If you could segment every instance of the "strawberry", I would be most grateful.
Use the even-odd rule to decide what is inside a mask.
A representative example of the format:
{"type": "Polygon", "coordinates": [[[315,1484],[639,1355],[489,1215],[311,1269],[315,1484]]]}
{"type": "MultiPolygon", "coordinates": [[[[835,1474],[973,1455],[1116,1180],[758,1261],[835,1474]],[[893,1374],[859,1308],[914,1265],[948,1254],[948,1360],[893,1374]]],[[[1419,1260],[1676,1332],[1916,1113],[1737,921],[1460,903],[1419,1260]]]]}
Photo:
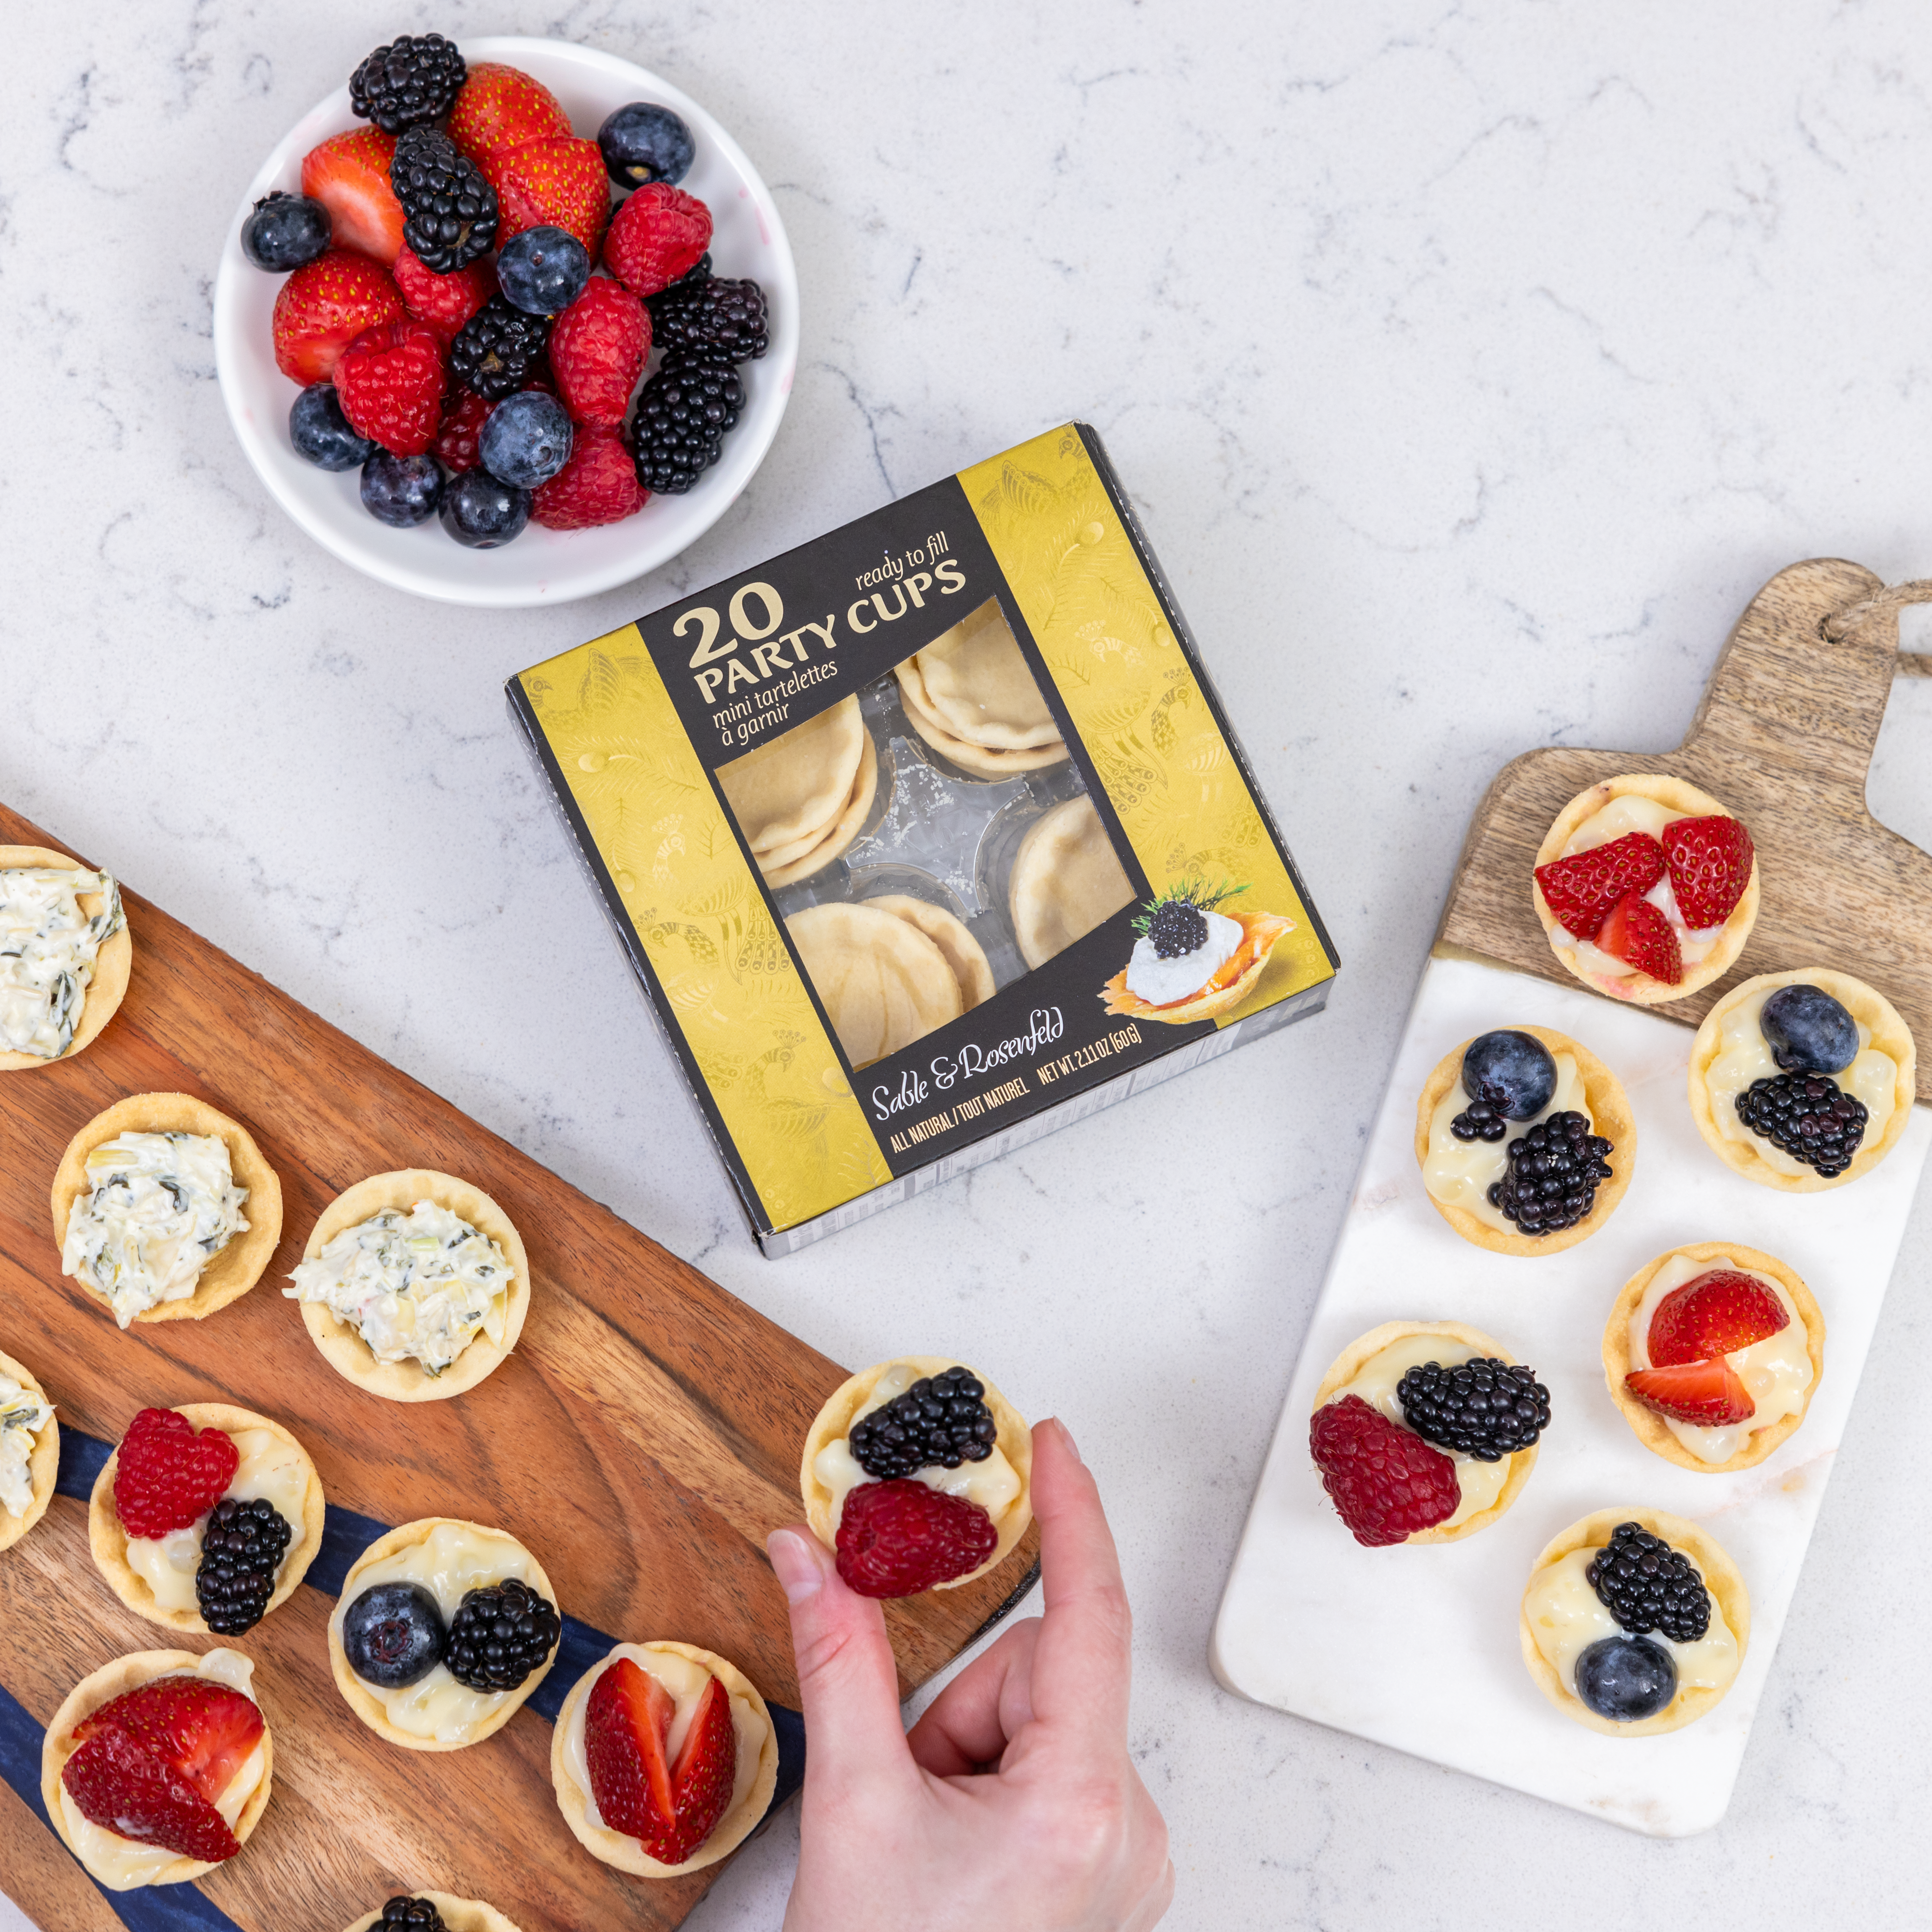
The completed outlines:
{"type": "Polygon", "coordinates": [[[989,1558],[998,1544],[998,1534],[986,1510],[963,1498],[946,1496],[912,1479],[900,1479],[862,1484],[848,1492],[836,1539],[837,1570],[846,1584],[859,1595],[895,1598],[915,1594],[970,1573],[989,1558]]]}
{"type": "Polygon", "coordinates": [[[612,221],[605,253],[607,266],[623,284],[640,298],[652,296],[683,277],[703,256],[712,237],[712,218],[705,203],[666,183],[652,183],[638,189],[620,206],[612,221]]]}
{"type": "Polygon", "coordinates": [[[295,270],[284,283],[277,298],[272,326],[277,365],[292,380],[306,386],[330,380],[342,350],[367,328],[404,318],[407,310],[388,272],[368,256],[345,250],[332,250],[314,262],[295,270]]]}
{"type": "Polygon", "coordinates": [[[448,118],[446,130],[466,156],[496,185],[494,160],[531,142],[570,137],[573,129],[556,96],[524,72],[500,63],[481,62],[470,65],[466,81],[448,118]]]}
{"type": "Polygon", "coordinates": [[[1732,1354],[1782,1331],[1789,1324],[1790,1316],[1774,1294],[1760,1280],[1741,1272],[1714,1269],[1664,1295],[1652,1316],[1646,1346],[1652,1366],[1660,1368],[1693,1364],[1732,1354]]]}
{"type": "Polygon", "coordinates": [[[637,1838],[646,1854],[666,1864],[678,1864],[688,1859],[716,1828],[730,1801],[736,1773],[736,1738],[728,1694],[716,1678],[706,1687],[674,1764],[666,1762],[665,1746],[676,1706],[659,1681],[626,1657],[603,1671],[592,1688],[585,1713],[586,1751],[593,1796],[607,1826],[637,1838]]]}
{"type": "Polygon", "coordinates": [[[1551,910],[1567,930],[1579,938],[1594,940],[1611,908],[1627,894],[1646,892],[1665,872],[1664,851],[1658,842],[1646,833],[1635,831],[1608,843],[1536,868],[1534,877],[1551,910]]]}
{"type": "Polygon", "coordinates": [[[586,425],[578,430],[570,458],[562,470],[534,490],[531,514],[533,521],[550,529],[569,530],[597,526],[621,520],[641,509],[650,496],[637,480],[634,461],[616,430],[586,425]]]}
{"type": "Polygon", "coordinates": [[[212,1803],[217,1802],[261,1736],[264,1726],[260,1708],[248,1696],[224,1683],[194,1676],[163,1676],[100,1706],[77,1726],[74,1735],[79,1742],[110,1730],[124,1736],[153,1759],[178,1773],[212,1803]]]}
{"type": "Polygon", "coordinates": [[[495,405],[466,389],[458,389],[448,398],[438,432],[431,447],[432,452],[450,470],[458,473],[476,467],[480,461],[479,440],[482,427],[495,405]]]}
{"type": "Polygon", "coordinates": [[[66,1761],[61,1782],[85,1818],[117,1836],[163,1847],[180,1856],[217,1864],[233,1857],[242,1847],[217,1808],[181,1774],[158,1762],[120,1732],[108,1732],[88,1739],[66,1761]]]}
{"type": "Polygon", "coordinates": [[[650,347],[652,331],[649,314],[637,297],[608,276],[592,276],[579,298],[562,312],[554,326],[548,353],[562,398],[574,421],[615,429],[622,423],[650,347]]]}
{"type": "Polygon", "coordinates": [[[1700,1426],[1724,1426],[1747,1420],[1755,1413],[1755,1405],[1743,1383],[1728,1361],[1720,1356],[1712,1360],[1631,1372],[1624,1378],[1625,1388],[1639,1402],[1660,1414],[1700,1426]]]}
{"type": "Polygon", "coordinates": [[[382,325],[358,337],[343,353],[336,368],[334,380],[344,415],[358,434],[374,440],[395,455],[420,455],[429,448],[440,427],[445,384],[442,339],[430,324],[410,320],[382,325]]]}
{"type": "Polygon", "coordinates": [[[500,207],[499,244],[532,226],[552,225],[564,229],[582,242],[595,263],[610,211],[610,185],[599,147],[595,141],[564,138],[536,141],[515,148],[500,160],[496,183],[500,207]]]}
{"type": "Polygon", "coordinates": [[[494,272],[488,262],[479,259],[446,274],[431,272],[406,244],[396,257],[392,272],[399,292],[410,314],[434,328],[446,345],[497,289],[494,272]]]}
{"type": "Polygon", "coordinates": [[[323,203],[331,215],[334,245],[359,251],[385,264],[394,262],[404,244],[404,213],[390,184],[390,168],[396,145],[395,137],[370,125],[333,136],[310,152],[302,164],[302,193],[323,203]]]}
{"type": "Polygon", "coordinates": [[[1670,984],[1678,984],[1683,977],[1680,945],[1674,928],[1661,910],[1634,891],[1619,900],[1604,920],[1595,940],[1600,949],[1658,980],[1670,984]]]}
{"type": "Polygon", "coordinates": [[[1749,883],[1754,861],[1754,848],[1748,831],[1739,820],[1720,814],[1674,820],[1663,830],[1662,844],[1679,911],[1687,928],[1702,930],[1722,926],[1742,899],[1749,883]]]}
{"type": "Polygon", "coordinates": [[[1451,1516],[1460,1502],[1460,1483],[1453,1460],[1412,1431],[1396,1425],[1358,1396],[1347,1395],[1318,1409],[1310,1421],[1310,1450],[1325,1488],[1348,1528],[1360,1544],[1372,1548],[1402,1543],[1413,1532],[1432,1526],[1451,1516]]]}
{"type": "Polygon", "coordinates": [[[130,1538],[152,1539],[193,1526],[224,1495],[239,1466],[239,1454],[233,1439],[217,1427],[197,1433],[187,1418],[172,1410],[147,1408],[138,1412],[118,1448],[112,1491],[122,1525],[130,1538]]]}

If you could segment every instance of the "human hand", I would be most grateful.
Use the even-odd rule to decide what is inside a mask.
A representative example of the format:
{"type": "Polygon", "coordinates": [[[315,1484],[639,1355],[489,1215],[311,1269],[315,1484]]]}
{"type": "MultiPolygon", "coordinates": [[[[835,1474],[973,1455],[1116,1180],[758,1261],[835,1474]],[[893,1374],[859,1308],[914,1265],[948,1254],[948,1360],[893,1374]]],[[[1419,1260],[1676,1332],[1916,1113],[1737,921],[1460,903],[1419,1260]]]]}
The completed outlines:
{"type": "Polygon", "coordinates": [[[799,1866],[784,1923],[789,1932],[1143,1932],[1163,1916],[1174,1888],[1166,1825],[1126,1754],[1132,1618],[1096,1487],[1064,1426],[1054,1420],[1034,1429],[1031,1501],[1040,1526],[1046,1614],[1011,1627],[946,1688],[908,1734],[902,1728],[895,1666],[878,1602],[852,1593],[837,1574],[833,1554],[803,1528],[773,1532],[767,1549],[789,1601],[808,1744],[799,1866]]]}

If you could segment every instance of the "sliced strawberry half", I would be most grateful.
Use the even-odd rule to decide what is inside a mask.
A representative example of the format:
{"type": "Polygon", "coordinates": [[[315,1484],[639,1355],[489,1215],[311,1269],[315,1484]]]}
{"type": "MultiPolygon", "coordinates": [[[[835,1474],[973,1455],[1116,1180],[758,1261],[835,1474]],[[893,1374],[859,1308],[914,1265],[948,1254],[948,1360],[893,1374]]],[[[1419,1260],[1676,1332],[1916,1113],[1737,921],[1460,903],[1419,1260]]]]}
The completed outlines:
{"type": "Polygon", "coordinates": [[[1604,920],[1595,942],[1600,950],[1664,983],[1678,984],[1683,976],[1681,946],[1675,929],[1660,909],[1634,892],[1618,900],[1604,920]]]}
{"type": "Polygon", "coordinates": [[[1640,1403],[1664,1416],[1699,1426],[1725,1426],[1747,1420],[1755,1413],[1755,1404],[1730,1364],[1720,1356],[1710,1360],[1630,1372],[1625,1377],[1625,1388],[1640,1403]]]}
{"type": "Polygon", "coordinates": [[[1565,928],[1578,938],[1595,939],[1606,916],[1618,901],[1630,894],[1642,895],[1665,874],[1664,848],[1648,834],[1634,831],[1605,844],[1535,868],[1535,880],[1552,910],[1565,928]]]}
{"type": "Polygon", "coordinates": [[[385,264],[393,263],[404,244],[405,215],[390,184],[390,169],[396,145],[395,137],[368,125],[332,136],[310,152],[302,163],[302,194],[321,202],[329,211],[334,245],[358,250],[385,264]]]}
{"type": "Polygon", "coordinates": [[[1739,903],[1749,884],[1755,852],[1749,832],[1740,821],[1724,814],[1676,820],[1663,830],[1662,845],[1679,911],[1688,928],[1704,930],[1724,924],[1739,903]]]}
{"type": "Polygon", "coordinates": [[[736,1772],[736,1742],[729,1695],[723,1682],[714,1677],[703,1694],[670,1772],[676,1808],[676,1827],[664,1862],[677,1863],[691,1856],[718,1826],[730,1804],[736,1772]]]}
{"type": "Polygon", "coordinates": [[[1758,1278],[1736,1270],[1713,1270],[1676,1288],[1662,1298],[1652,1315],[1646,1346],[1653,1366],[1661,1368],[1702,1362],[1747,1348],[1786,1329],[1790,1317],[1775,1294],[1758,1278]]]}
{"type": "Polygon", "coordinates": [[[110,1731],[88,1739],[65,1762],[61,1782],[85,1818],[117,1836],[167,1850],[182,1857],[217,1864],[233,1857],[242,1847],[216,1807],[179,1773],[152,1757],[124,1734],[110,1731]]]}
{"type": "Polygon", "coordinates": [[[667,1760],[665,1747],[675,1712],[675,1702],[657,1678],[626,1657],[603,1671],[592,1688],[585,1714],[586,1757],[594,1798],[607,1826],[638,1839],[645,1852],[662,1863],[676,1865],[689,1857],[716,1827],[729,1802],[736,1775],[736,1740],[728,1691],[716,1678],[706,1688],[674,1764],[667,1760]]]}
{"type": "Polygon", "coordinates": [[[198,1433],[186,1417],[175,1411],[151,1408],[138,1412],[117,1450],[112,1491],[117,1514],[128,1536],[137,1539],[157,1538],[195,1524],[223,1496],[239,1467],[239,1453],[232,1438],[216,1427],[198,1433]]]}
{"type": "Polygon", "coordinates": [[[74,1735],[81,1742],[113,1732],[127,1738],[158,1762],[178,1773],[212,1804],[218,1802],[261,1737],[265,1726],[260,1708],[248,1696],[228,1684],[196,1676],[164,1676],[152,1681],[96,1709],[76,1727],[74,1735]]]}

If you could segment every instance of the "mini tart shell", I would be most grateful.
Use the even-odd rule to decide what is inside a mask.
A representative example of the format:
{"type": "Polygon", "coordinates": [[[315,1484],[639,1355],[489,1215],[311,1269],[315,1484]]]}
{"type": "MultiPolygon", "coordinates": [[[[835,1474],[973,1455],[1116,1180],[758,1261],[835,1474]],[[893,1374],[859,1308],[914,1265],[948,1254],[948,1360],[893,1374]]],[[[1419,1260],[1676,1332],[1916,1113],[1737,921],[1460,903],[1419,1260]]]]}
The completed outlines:
{"type": "Polygon", "coordinates": [[[433,1377],[416,1360],[386,1364],[378,1360],[357,1330],[320,1303],[298,1302],[301,1316],[314,1343],[332,1367],[351,1382],[386,1400],[412,1402],[450,1399],[478,1384],[508,1357],[520,1336],[531,1300],[528,1258],[518,1232],[496,1202],[472,1184],[437,1171],[412,1168],[370,1177],[346,1190],[323,1210],[305,1244],[302,1259],[314,1260],[333,1238],[390,1208],[406,1214],[417,1201],[426,1199],[452,1212],[497,1243],[510,1262],[514,1276],[507,1294],[504,1340],[494,1343],[479,1330],[447,1370],[433,1377]]]}
{"type": "MultiPolygon", "coordinates": [[[[1752,868],[1744,893],[1703,960],[1687,967],[1682,979],[1674,985],[1644,974],[1593,976],[1580,969],[1575,948],[1562,945],[1555,936],[1559,922],[1532,874],[1531,881],[1534,905],[1557,958],[1573,975],[1592,989],[1630,1004],[1663,1004],[1686,997],[1720,979],[1739,956],[1755,922],[1760,898],[1760,868],[1754,849],[1752,868]]],[[[1566,844],[1582,824],[1615,798],[1640,796],[1688,816],[1736,816],[1720,802],[1688,782],[1664,775],[1634,773],[1613,776],[1588,788],[1570,802],[1552,823],[1533,862],[1538,868],[1562,856],[1566,844]]]]}
{"type": "Polygon", "coordinates": [[[708,1867],[728,1856],[758,1826],[770,1807],[779,1766],[778,1746],[767,1707],[758,1690],[736,1665],[710,1650],[674,1640],[656,1639],[634,1648],[673,1654],[704,1666],[733,1694],[752,1702],[765,1726],[758,1768],[742,1802],[724,1816],[688,1860],[669,1866],[648,1856],[636,1838],[590,1821],[587,1798],[566,1764],[566,1738],[597,1679],[618,1656],[615,1648],[580,1678],[565,1699],[554,1728],[550,1767],[558,1805],[569,1828],[585,1848],[601,1861],[635,1876],[650,1878],[676,1877],[708,1867]]]}
{"type": "MultiPolygon", "coordinates": [[[[1606,1222],[1627,1192],[1634,1170],[1637,1131],[1624,1090],[1606,1066],[1576,1042],[1554,1029],[1508,1022],[1498,1029],[1524,1032],[1538,1040],[1552,1054],[1568,1053],[1576,1062],[1593,1123],[1592,1132],[1612,1140],[1612,1176],[1598,1188],[1590,1214],[1574,1226],[1550,1235],[1535,1237],[1492,1228],[1467,1210],[1438,1201],[1424,1186],[1425,1198],[1463,1239],[1492,1252],[1524,1257],[1562,1252],[1587,1238],[1606,1222]]],[[[1418,1098],[1415,1144],[1418,1166],[1426,1168],[1430,1150],[1432,1114],[1444,1096],[1460,1082],[1462,1057],[1476,1036],[1458,1045],[1437,1065],[1418,1098]]]]}
{"type": "MultiPolygon", "coordinates": [[[[325,1495],[314,1463],[296,1438],[278,1422],[242,1408],[224,1404],[182,1404],[174,1411],[188,1419],[198,1432],[212,1427],[231,1436],[242,1430],[265,1429],[298,1454],[306,1477],[302,1514],[264,1615],[268,1616],[294,1594],[320,1549],[325,1521],[325,1495]]],[[[118,1458],[118,1444],[97,1478],[88,1504],[88,1540],[94,1564],[122,1604],[148,1620],[178,1631],[212,1635],[199,1612],[170,1610],[158,1605],[146,1580],[132,1568],[125,1556],[130,1538],[118,1515],[112,1492],[118,1458]]]]}
{"type": "MultiPolygon", "coordinates": [[[[520,1928],[498,1910],[483,1902],[463,1899],[437,1891],[418,1890],[398,1894],[428,1900],[436,1907],[446,1932],[520,1932],[520,1928]]],[[[381,1923],[382,1907],[378,1906],[353,1922],[345,1932],[376,1932],[381,1923]]]]}
{"type": "Polygon", "coordinates": [[[1654,1454],[1683,1468],[1702,1474],[1729,1473],[1754,1466],[1764,1460],[1802,1425],[1822,1377],[1826,1330],[1822,1313],[1804,1281],[1788,1265],[1766,1253],[1737,1243],[1688,1244],[1666,1251],[1647,1264],[1624,1285],[1612,1310],[1604,1331],[1601,1352],[1609,1393],[1640,1441],[1654,1454]],[[1664,1418],[1636,1400],[1624,1388],[1624,1377],[1630,1372],[1630,1327],[1654,1276],[1664,1264],[1679,1256],[1713,1266],[1725,1258],[1742,1270],[1774,1280],[1789,1296],[1804,1324],[1813,1375],[1800,1411],[1748,1435],[1745,1448],[1724,1462],[1710,1463],[1695,1456],[1670,1432],[1664,1418]]]}
{"type": "MultiPolygon", "coordinates": [[[[94,1118],[76,1134],[62,1156],[52,1190],[52,1218],[56,1252],[64,1250],[69,1220],[76,1200],[90,1191],[86,1163],[92,1150],[124,1133],[182,1132],[224,1139],[228,1148],[233,1182],[248,1190],[242,1209],[250,1225],[206,1262],[190,1296],[148,1307],[132,1318],[137,1324],[202,1318],[228,1305],[249,1291],[263,1274],[280,1241],[284,1214],[280,1183],[246,1128],[205,1102],[186,1094],[157,1093],[129,1096],[94,1118]]],[[[78,1280],[74,1285],[90,1303],[112,1316],[106,1300],[78,1280]]]]}
{"type": "MultiPolygon", "coordinates": [[[[32,1496],[24,1516],[15,1516],[0,1508],[0,1550],[4,1550],[22,1538],[45,1514],[56,1482],[59,1452],[59,1428],[57,1418],[53,1418],[37,1433],[28,1464],[32,1496]]],[[[0,1375],[7,1376],[46,1401],[46,1390],[23,1364],[0,1352],[0,1375]]]]}
{"type": "MultiPolygon", "coordinates": [[[[926,1378],[960,1365],[955,1358],[902,1355],[879,1364],[848,1378],[824,1405],[808,1432],[802,1456],[800,1482],[808,1525],[826,1547],[836,1549],[835,1497],[817,1476],[814,1466],[818,1454],[831,1442],[848,1436],[853,1419],[882,1376],[895,1366],[910,1366],[926,1378]]],[[[986,1388],[985,1401],[996,1423],[996,1445],[1021,1478],[1021,1491],[997,1522],[999,1540],[990,1558],[972,1571],[934,1586],[941,1591],[963,1586],[996,1568],[1018,1544],[1033,1520],[1030,1500],[1031,1436],[1028,1424],[980,1371],[971,1371],[986,1388]]]]}
{"type": "Polygon", "coordinates": [[[1272,914],[1247,911],[1228,913],[1243,928],[1242,949],[1252,948],[1252,956],[1236,979],[1222,988],[1198,992],[1180,1001],[1162,1006],[1152,1004],[1128,989],[1125,967],[1106,982],[1101,994],[1107,1013],[1174,1024],[1188,1024],[1213,1018],[1232,1010],[1253,991],[1279,939],[1295,927],[1293,920],[1272,914]]]}
{"type": "MultiPolygon", "coordinates": [[[[1750,1622],[1750,1598],[1742,1575],[1721,1546],[1699,1526],[1685,1519],[1661,1511],[1625,1507],[1598,1511],[1570,1526],[1545,1546],[1532,1566],[1529,1579],[1576,1550],[1605,1547],[1617,1525],[1632,1520],[1693,1559],[1736,1643],[1740,1669],[1748,1652],[1750,1622]]],[[[1519,1611],[1520,1638],[1524,1660],[1533,1679],[1550,1701],[1572,1720],[1604,1735],[1622,1738],[1663,1734],[1694,1722],[1722,1701],[1731,1687],[1681,1688],[1670,1706],[1652,1718],[1624,1724],[1601,1718],[1565,1688],[1537,1643],[1528,1616],[1528,1583],[1519,1611]]]]}
{"type": "MultiPolygon", "coordinates": [[[[1318,1386],[1310,1412],[1312,1417],[1352,1381],[1370,1359],[1394,1343],[1409,1336],[1438,1335],[1471,1347],[1480,1356],[1493,1357],[1514,1366],[1516,1359],[1488,1335],[1467,1324],[1452,1322],[1431,1322],[1399,1321],[1384,1324],[1352,1342],[1328,1368],[1318,1386]]],[[[1452,1528],[1436,1526],[1411,1533],[1403,1541],[1412,1544],[1454,1542],[1477,1532],[1498,1520],[1513,1504],[1526,1484],[1538,1457],[1540,1443],[1510,1454],[1509,1472],[1494,1504],[1452,1528]]]]}
{"type": "MultiPolygon", "coordinates": [[[[28,1053],[0,1050],[0,1072],[47,1066],[72,1059],[92,1043],[114,1016],[125,995],[131,972],[133,945],[124,910],[123,925],[98,949],[93,975],[84,998],[80,1020],[68,1052],[53,1060],[28,1053]]],[[[58,851],[47,848],[0,845],[0,869],[44,868],[86,871],[95,870],[58,851]]],[[[83,911],[88,911],[86,900],[100,901],[101,893],[80,894],[83,911]]]]}
{"type": "MultiPolygon", "coordinates": [[[[67,1846],[97,1883],[110,1892],[171,1885],[196,1879],[231,1861],[214,1862],[180,1857],[140,1885],[118,1884],[88,1868],[68,1836],[59,1798],[61,1772],[76,1748],[70,1735],[82,1720],[106,1704],[158,1677],[176,1672],[192,1672],[201,1660],[201,1654],[180,1650],[158,1650],[130,1653],[93,1672],[75,1686],[46,1729],[42,1750],[40,1792],[48,1820],[67,1846]]],[[[273,1770],[272,1732],[264,1708],[262,1737],[263,1767],[261,1780],[236,1819],[232,1831],[237,1840],[244,1846],[270,1801],[273,1770]]],[[[248,1694],[260,1710],[260,1700],[248,1694]]]]}
{"type": "Polygon", "coordinates": [[[1726,1164],[1748,1180],[1784,1191],[1816,1192],[1848,1185],[1876,1166],[1904,1134],[1916,1094],[1916,1046],[1910,1028],[1897,1010],[1872,987],[1850,975],[1820,966],[1757,976],[1732,988],[1707,1014],[1693,1042],[1688,1077],[1688,1096],[1694,1118],[1704,1140],[1726,1164]],[[1752,995],[1797,983],[1814,985],[1839,1001],[1871,1031],[1871,1044],[1896,1064],[1894,1110],[1878,1142],[1864,1144],[1844,1173],[1828,1179],[1810,1170],[1799,1177],[1786,1174],[1760,1157],[1752,1144],[1731,1139],[1719,1129],[1714,1118],[1706,1080],[1708,1069],[1722,1052],[1722,1022],[1731,1010],[1752,995]]]}
{"type": "Polygon", "coordinates": [[[508,1532],[460,1519],[437,1517],[418,1520],[391,1530],[368,1547],[347,1572],[327,1628],[329,1660],[336,1685],[356,1716],[384,1740],[406,1749],[428,1752],[447,1752],[469,1748],[496,1734],[532,1694],[554,1666],[560,1646],[554,1647],[548,1658],[466,1738],[448,1742],[407,1733],[391,1724],[382,1701],[361,1681],[347,1663],[340,1630],[346,1609],[358,1593],[355,1587],[362,1574],[374,1564],[404,1550],[425,1542],[437,1527],[449,1522],[513,1545],[527,1561],[529,1584],[562,1613],[554,1588],[532,1553],[508,1532]]]}

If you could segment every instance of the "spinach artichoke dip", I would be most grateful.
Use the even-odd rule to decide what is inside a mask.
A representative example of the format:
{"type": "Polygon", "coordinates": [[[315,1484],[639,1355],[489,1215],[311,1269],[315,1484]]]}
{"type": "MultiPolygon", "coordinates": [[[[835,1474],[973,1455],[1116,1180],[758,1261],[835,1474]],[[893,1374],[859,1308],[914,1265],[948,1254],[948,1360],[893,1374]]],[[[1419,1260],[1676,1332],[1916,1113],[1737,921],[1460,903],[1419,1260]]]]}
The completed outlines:
{"type": "Polygon", "coordinates": [[[38,1435],[52,1418],[52,1408],[35,1389],[24,1388],[13,1377],[0,1372],[0,1515],[25,1516],[33,1503],[33,1486],[29,1465],[38,1435]]]}
{"type": "Polygon", "coordinates": [[[0,1048],[52,1060],[71,1050],[100,947],[124,922],[117,884],[110,874],[74,868],[26,867],[0,869],[0,1048]],[[78,904],[81,894],[103,896],[102,910],[90,918],[78,904]]]}

